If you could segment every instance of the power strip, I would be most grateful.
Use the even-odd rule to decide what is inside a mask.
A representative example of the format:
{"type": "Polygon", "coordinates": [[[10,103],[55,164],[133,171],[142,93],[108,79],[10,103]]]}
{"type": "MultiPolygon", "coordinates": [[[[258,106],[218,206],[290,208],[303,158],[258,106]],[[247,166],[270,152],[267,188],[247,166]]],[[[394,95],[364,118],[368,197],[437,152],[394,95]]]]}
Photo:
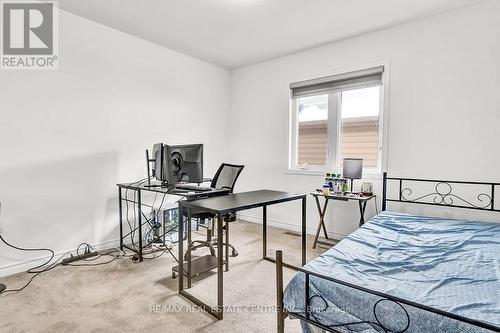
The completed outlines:
{"type": "Polygon", "coordinates": [[[66,258],[61,261],[61,265],[65,266],[71,263],[89,258],[99,255],[99,253],[97,252],[89,252],[91,253],[82,254],[84,255],[73,256],[69,258],[66,258]]]}

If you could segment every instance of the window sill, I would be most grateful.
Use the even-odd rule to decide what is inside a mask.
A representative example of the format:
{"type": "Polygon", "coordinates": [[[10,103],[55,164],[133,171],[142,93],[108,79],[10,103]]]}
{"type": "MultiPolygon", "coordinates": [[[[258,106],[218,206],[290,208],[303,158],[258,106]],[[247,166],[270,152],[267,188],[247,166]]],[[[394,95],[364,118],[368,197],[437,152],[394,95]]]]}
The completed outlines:
{"type": "Polygon", "coordinates": [[[300,175],[319,176],[324,176],[326,173],[326,171],[318,170],[297,169],[296,169],[286,169],[285,172],[285,174],[294,175],[300,175]]]}
{"type": "MultiPolygon", "coordinates": [[[[323,178],[326,174],[326,170],[324,171],[320,170],[294,169],[285,169],[285,174],[290,175],[294,175],[315,176],[323,176],[323,178]]],[[[363,176],[362,180],[379,180],[383,179],[383,174],[382,172],[370,170],[371,171],[363,171],[363,176]]]]}

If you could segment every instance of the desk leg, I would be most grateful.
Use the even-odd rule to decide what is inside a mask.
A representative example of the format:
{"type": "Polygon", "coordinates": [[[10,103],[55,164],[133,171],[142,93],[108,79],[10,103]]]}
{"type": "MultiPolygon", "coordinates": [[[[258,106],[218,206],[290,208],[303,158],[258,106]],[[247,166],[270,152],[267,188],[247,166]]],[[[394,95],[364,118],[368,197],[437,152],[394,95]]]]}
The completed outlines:
{"type": "Polygon", "coordinates": [[[143,262],[143,250],[142,237],[143,239],[142,230],[142,213],[141,194],[141,190],[139,189],[137,190],[138,194],[138,208],[137,206],[138,212],[138,224],[139,244],[139,252],[138,254],[139,258],[139,262],[143,262]]]}
{"type": "Polygon", "coordinates": [[[365,222],[364,216],[366,208],[367,202],[368,201],[358,201],[359,205],[360,213],[360,217],[359,226],[361,227],[365,222]]]}
{"type": "Polygon", "coordinates": [[[227,215],[225,221],[226,232],[225,241],[225,260],[226,262],[225,267],[225,271],[228,271],[229,269],[229,223],[229,215],[227,215]]]}
{"type": "Polygon", "coordinates": [[[263,206],[263,257],[261,258],[265,259],[267,255],[267,206],[263,206]]]}
{"type": "MultiPolygon", "coordinates": [[[[217,273],[217,310],[220,316],[219,320],[223,320],[223,246],[217,246],[217,258],[218,262],[217,273]]],[[[223,218],[220,213],[217,216],[217,239],[222,241],[223,237],[223,226],[222,222],[223,218]]]]}
{"type": "MultiPolygon", "coordinates": [[[[188,278],[188,288],[192,288],[192,280],[191,276],[192,271],[191,262],[191,247],[192,249],[191,242],[191,209],[187,207],[187,250],[187,260],[188,266],[187,264],[188,270],[188,274],[187,272],[188,278]]],[[[183,261],[183,257],[180,257],[180,261],[183,261]]]]}
{"type": "Polygon", "coordinates": [[[302,198],[302,266],[306,264],[306,230],[306,213],[307,213],[306,209],[307,197],[302,198]]]}
{"type": "Polygon", "coordinates": [[[327,208],[329,199],[325,197],[325,201],[322,209],[321,207],[318,196],[315,196],[315,199],[320,219],[319,218],[319,222],[312,248],[314,249],[316,248],[319,237],[319,235],[321,231],[322,228],[326,239],[328,239],[324,218],[326,213],[327,208]]]}
{"type": "Polygon", "coordinates": [[[121,187],[118,187],[119,197],[119,220],[120,226],[119,224],[120,236],[120,250],[123,251],[123,223],[122,204],[122,191],[121,187]]]}
{"type": "Polygon", "coordinates": [[[183,238],[184,228],[183,217],[184,211],[182,206],[179,207],[178,216],[178,247],[179,269],[179,278],[178,285],[179,293],[183,291],[184,287],[183,282],[184,275],[183,264],[183,256],[184,258],[183,249],[183,238]]]}

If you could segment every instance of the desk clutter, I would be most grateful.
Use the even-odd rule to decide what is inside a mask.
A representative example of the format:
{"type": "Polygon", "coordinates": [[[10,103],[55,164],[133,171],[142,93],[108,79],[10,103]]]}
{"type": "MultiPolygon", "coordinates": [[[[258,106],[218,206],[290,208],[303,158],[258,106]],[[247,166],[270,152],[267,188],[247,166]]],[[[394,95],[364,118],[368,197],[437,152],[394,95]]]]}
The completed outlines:
{"type": "MultiPolygon", "coordinates": [[[[180,259],[171,251],[174,244],[187,239],[187,228],[183,228],[186,232],[182,235],[178,235],[177,231],[179,227],[179,215],[178,202],[182,200],[192,201],[198,199],[230,194],[243,166],[222,163],[213,178],[203,178],[203,144],[169,145],[162,143],[158,143],[153,145],[152,154],[146,149],[146,171],[147,177],[136,182],[117,184],[119,191],[120,249],[125,248],[134,252],[134,259],[139,262],[143,261],[145,254],[152,254],[156,252],[169,253],[178,263],[180,259]],[[168,205],[166,200],[166,195],[179,197],[174,202],[168,205]],[[130,232],[124,233],[124,224],[128,226],[130,232]],[[200,185],[204,183],[210,183],[209,187],[200,185]],[[154,196],[154,199],[148,198],[147,193],[154,196]],[[129,192],[133,194],[132,198],[129,197],[129,192]]],[[[196,220],[196,230],[206,225],[204,220],[212,218],[211,214],[193,215],[196,220]]],[[[207,241],[201,245],[208,247],[213,251],[212,230],[207,230],[207,241]]],[[[184,224],[186,224],[186,217],[181,217],[184,224]]]]}
{"type": "Polygon", "coordinates": [[[343,176],[339,173],[331,172],[333,173],[326,173],[325,181],[321,189],[316,190],[326,195],[343,195],[352,197],[355,196],[373,196],[373,185],[368,182],[363,182],[361,186],[361,191],[357,192],[354,191],[354,179],[362,179],[363,159],[351,158],[343,158],[343,176]]]}
{"type": "Polygon", "coordinates": [[[334,174],[326,173],[325,181],[321,189],[317,189],[318,193],[322,193],[325,195],[333,195],[356,196],[365,197],[373,195],[373,184],[369,182],[363,182],[361,185],[361,189],[359,192],[355,192],[352,186],[349,186],[349,179],[343,178],[342,179],[341,174],[334,174]]]}

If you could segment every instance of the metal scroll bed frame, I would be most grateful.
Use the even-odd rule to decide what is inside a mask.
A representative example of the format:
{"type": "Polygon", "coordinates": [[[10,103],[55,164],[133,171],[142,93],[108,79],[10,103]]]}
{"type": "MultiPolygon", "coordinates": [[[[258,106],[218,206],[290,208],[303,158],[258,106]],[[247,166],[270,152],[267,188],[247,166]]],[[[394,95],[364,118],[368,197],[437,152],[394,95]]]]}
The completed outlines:
{"type": "MultiPolygon", "coordinates": [[[[396,333],[402,333],[407,331],[410,326],[411,319],[404,305],[412,307],[480,328],[500,333],[500,327],[444,311],[404,299],[379,292],[329,277],[298,267],[283,262],[283,256],[282,251],[276,251],[277,307],[277,333],[284,333],[286,316],[296,318],[329,332],[340,332],[337,328],[349,326],[347,324],[335,326],[326,326],[317,320],[311,312],[310,283],[311,277],[323,279],[343,286],[361,291],[380,298],[373,306],[373,310],[376,315],[376,307],[383,301],[393,302],[405,311],[407,326],[396,333]],[[305,276],[305,301],[304,313],[291,312],[285,309],[283,298],[284,294],[283,273],[283,268],[288,268],[298,272],[302,272],[305,276]]],[[[386,210],[387,202],[394,202],[419,204],[496,212],[500,212],[495,206],[495,188],[500,187],[500,183],[456,181],[448,181],[429,179],[397,178],[387,177],[387,173],[383,173],[383,180],[382,211],[386,210]],[[397,198],[388,198],[389,183],[394,184],[395,181],[398,185],[397,198]],[[468,194],[472,190],[475,194],[469,199],[460,194],[456,187],[468,188],[468,194]],[[431,191],[418,194],[419,190],[414,187],[418,184],[434,187],[431,191]]],[[[395,332],[385,327],[377,318],[377,322],[373,324],[385,332],[395,332]]]]}

